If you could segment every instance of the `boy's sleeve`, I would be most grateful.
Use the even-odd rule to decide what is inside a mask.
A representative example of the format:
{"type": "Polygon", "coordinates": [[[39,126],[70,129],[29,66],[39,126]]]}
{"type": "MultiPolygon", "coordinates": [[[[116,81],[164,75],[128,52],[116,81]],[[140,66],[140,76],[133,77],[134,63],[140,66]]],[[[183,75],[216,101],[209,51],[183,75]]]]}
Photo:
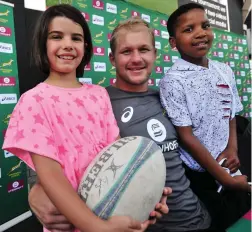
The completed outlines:
{"type": "Polygon", "coordinates": [[[104,117],[106,118],[107,134],[107,143],[109,144],[115,141],[116,139],[119,135],[119,130],[116,119],[115,118],[112,107],[110,99],[108,94],[105,88],[104,90],[105,94],[104,98],[105,100],[104,117]]]}
{"type": "Polygon", "coordinates": [[[178,81],[170,78],[167,76],[160,81],[160,94],[161,102],[173,124],[176,126],[190,126],[193,124],[192,123],[189,112],[187,107],[187,103],[186,98],[183,87],[178,81]]]}
{"type": "Polygon", "coordinates": [[[234,105],[235,109],[231,109],[234,110],[235,114],[243,110],[243,106],[240,100],[240,99],[237,88],[235,78],[235,76],[232,70],[231,71],[231,67],[230,69],[232,74],[231,83],[232,91],[234,95],[235,104],[234,105]]]}
{"type": "Polygon", "coordinates": [[[26,95],[22,95],[13,112],[6,132],[3,147],[3,149],[8,151],[15,155],[22,160],[35,171],[34,165],[31,158],[31,154],[36,154],[44,156],[55,160],[61,164],[61,161],[58,155],[58,150],[55,144],[54,137],[46,116],[45,111],[42,106],[43,102],[43,97],[36,94],[34,95],[30,94],[26,95]]]}

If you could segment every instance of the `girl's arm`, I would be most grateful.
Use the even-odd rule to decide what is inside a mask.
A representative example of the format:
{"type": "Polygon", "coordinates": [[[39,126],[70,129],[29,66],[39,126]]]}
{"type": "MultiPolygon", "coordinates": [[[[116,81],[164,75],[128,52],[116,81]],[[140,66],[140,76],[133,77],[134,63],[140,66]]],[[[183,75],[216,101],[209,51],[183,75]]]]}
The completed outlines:
{"type": "Polygon", "coordinates": [[[237,182],[239,181],[229,175],[218,163],[212,156],[208,150],[200,142],[193,134],[191,126],[187,126],[183,127],[176,127],[183,146],[188,150],[195,160],[213,176],[218,182],[224,186],[234,188],[243,188],[247,190],[248,188],[247,183],[242,181],[242,184],[240,180],[238,184],[237,182]]]}
{"type": "Polygon", "coordinates": [[[32,158],[39,180],[41,185],[48,196],[56,207],[74,226],[82,231],[89,232],[93,232],[95,227],[97,231],[107,231],[107,224],[102,220],[95,215],[93,213],[80,198],[73,188],[64,175],[63,171],[59,163],[49,158],[35,154],[33,154],[32,158]]]}

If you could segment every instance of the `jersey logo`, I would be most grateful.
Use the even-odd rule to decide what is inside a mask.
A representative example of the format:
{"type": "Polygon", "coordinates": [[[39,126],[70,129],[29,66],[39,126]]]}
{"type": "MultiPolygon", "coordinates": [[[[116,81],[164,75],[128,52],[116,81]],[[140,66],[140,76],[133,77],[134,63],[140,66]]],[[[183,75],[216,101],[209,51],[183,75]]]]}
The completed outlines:
{"type": "Polygon", "coordinates": [[[126,123],[130,121],[133,115],[134,110],[133,108],[129,106],[130,107],[127,107],[123,110],[124,112],[122,116],[121,117],[121,121],[124,123],[126,123]]]}
{"type": "Polygon", "coordinates": [[[147,126],[147,130],[149,134],[152,139],[158,142],[161,142],[165,140],[166,138],[166,130],[163,124],[159,121],[155,119],[152,119],[148,121],[147,126]]]}

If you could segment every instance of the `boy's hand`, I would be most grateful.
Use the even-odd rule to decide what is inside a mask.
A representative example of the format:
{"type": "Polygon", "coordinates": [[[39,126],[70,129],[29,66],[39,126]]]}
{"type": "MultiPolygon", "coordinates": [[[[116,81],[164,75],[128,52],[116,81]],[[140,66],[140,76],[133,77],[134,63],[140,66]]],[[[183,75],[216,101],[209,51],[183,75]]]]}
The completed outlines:
{"type": "Polygon", "coordinates": [[[35,215],[44,227],[53,232],[71,232],[73,231],[73,227],[63,215],[61,215],[54,205],[52,203],[45,193],[43,189],[39,184],[35,184],[32,188],[29,194],[29,203],[32,210],[35,215]]]}
{"type": "Polygon", "coordinates": [[[229,187],[231,188],[243,190],[251,192],[251,187],[248,183],[247,180],[247,176],[243,175],[237,175],[239,176],[235,176],[232,178],[233,180],[232,184],[229,187]]]}
{"type": "Polygon", "coordinates": [[[231,173],[235,173],[239,168],[240,166],[240,162],[237,153],[236,149],[226,148],[220,155],[217,159],[218,164],[222,159],[226,158],[227,160],[224,161],[223,165],[224,167],[229,169],[231,173]]]}

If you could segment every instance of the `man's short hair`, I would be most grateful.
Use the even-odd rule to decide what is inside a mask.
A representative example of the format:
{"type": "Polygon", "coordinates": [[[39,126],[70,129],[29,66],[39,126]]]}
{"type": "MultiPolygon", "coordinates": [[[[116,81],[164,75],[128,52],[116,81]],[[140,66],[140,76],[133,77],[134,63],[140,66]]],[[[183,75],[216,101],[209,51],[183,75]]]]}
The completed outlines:
{"type": "Polygon", "coordinates": [[[168,19],[167,24],[167,30],[169,34],[170,37],[174,37],[175,35],[175,31],[178,20],[181,15],[186,13],[194,9],[200,9],[205,11],[205,8],[201,5],[194,3],[187,3],[189,4],[182,5],[176,10],[172,13],[168,19]]]}
{"type": "Polygon", "coordinates": [[[116,41],[118,33],[120,30],[125,29],[130,31],[131,30],[135,30],[133,29],[137,26],[145,26],[148,30],[152,38],[152,42],[154,47],[155,47],[155,41],[153,29],[151,29],[148,23],[139,17],[137,15],[136,17],[132,17],[126,20],[119,22],[119,23],[115,28],[112,33],[110,41],[110,47],[113,55],[115,53],[116,47],[116,41]]]}

